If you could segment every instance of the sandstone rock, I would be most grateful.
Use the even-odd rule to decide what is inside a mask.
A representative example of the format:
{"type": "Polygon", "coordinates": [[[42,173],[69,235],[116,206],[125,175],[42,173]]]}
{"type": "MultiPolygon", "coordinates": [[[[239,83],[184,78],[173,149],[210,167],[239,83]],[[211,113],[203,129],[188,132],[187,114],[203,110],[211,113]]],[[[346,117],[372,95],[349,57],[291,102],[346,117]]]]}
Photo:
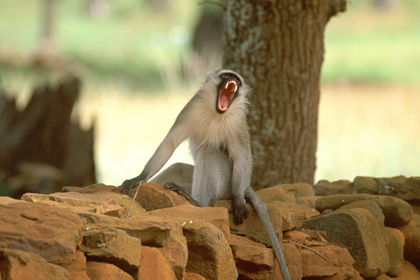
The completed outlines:
{"type": "Polygon", "coordinates": [[[61,266],[66,269],[69,275],[69,280],[88,280],[90,279],[87,274],[86,262],[86,258],[83,252],[79,251],[77,251],[75,255],[75,260],[69,263],[60,265],[61,266]]]}
{"type": "Polygon", "coordinates": [[[292,230],[284,233],[283,238],[284,240],[289,241],[300,244],[305,245],[307,241],[311,239],[309,235],[304,232],[303,232],[296,230],[292,230]]]}
{"type": "Polygon", "coordinates": [[[391,279],[396,280],[416,280],[420,279],[420,274],[419,270],[417,270],[415,266],[409,262],[408,261],[404,261],[402,269],[402,274],[397,277],[391,279]]]}
{"type": "MultiPolygon", "coordinates": [[[[301,254],[300,250],[296,245],[287,243],[281,243],[281,246],[290,275],[292,279],[302,279],[303,275],[303,263],[301,254]]],[[[281,271],[276,259],[276,272],[274,280],[275,279],[283,279],[281,271]]]]}
{"type": "Polygon", "coordinates": [[[173,227],[180,227],[177,223],[163,219],[163,218],[155,216],[149,216],[137,215],[128,219],[121,219],[116,217],[112,217],[91,213],[78,213],[79,216],[86,222],[86,230],[102,228],[117,228],[126,231],[131,236],[141,239],[143,245],[159,247],[164,246],[173,227]]]}
{"type": "MultiPolygon", "coordinates": [[[[148,183],[142,183],[138,188],[141,195],[137,195],[136,200],[143,207],[148,211],[165,208],[172,207],[185,204],[190,204],[184,197],[170,190],[165,189],[164,187],[155,182],[150,182],[148,183]]],[[[130,196],[134,197],[137,187],[130,190],[130,196]]]]}
{"type": "MultiPolygon", "coordinates": [[[[256,212],[250,203],[247,203],[247,207],[249,212],[248,218],[240,225],[235,225],[233,221],[233,214],[229,212],[229,225],[231,231],[243,233],[259,242],[263,243],[268,244],[269,242],[262,224],[256,212]]],[[[278,209],[277,209],[275,204],[271,204],[275,202],[271,202],[266,204],[268,213],[275,232],[281,241],[283,230],[283,217],[279,213],[278,209]]],[[[231,200],[220,200],[212,203],[212,206],[219,207],[224,207],[229,210],[231,209],[231,200]]],[[[303,211],[298,211],[295,216],[300,216],[303,220],[304,215],[305,215],[303,211]]],[[[285,213],[285,218],[287,215],[285,213]]]]}
{"type": "MultiPolygon", "coordinates": [[[[257,280],[282,279],[282,273],[272,250],[259,243],[254,242],[244,237],[236,235],[232,235],[231,245],[235,261],[239,275],[239,279],[252,279],[257,280]]],[[[288,269],[292,279],[302,279],[302,262],[299,250],[293,244],[281,244],[282,250],[285,257],[288,269]]]]}
{"type": "Polygon", "coordinates": [[[413,209],[413,213],[414,213],[418,215],[420,215],[420,200],[419,202],[417,201],[410,201],[410,205],[411,205],[413,209]]]}
{"type": "Polygon", "coordinates": [[[237,279],[238,275],[233,258],[232,252],[228,243],[222,232],[212,224],[206,222],[194,221],[194,222],[185,224],[183,227],[183,232],[187,239],[189,253],[188,258],[187,271],[197,273],[203,276],[207,279],[221,279],[219,280],[237,279]]]}
{"type": "Polygon", "coordinates": [[[14,199],[10,197],[0,196],[0,206],[3,205],[7,205],[11,203],[20,203],[23,201],[15,199],[14,199]]]}
{"type": "Polygon", "coordinates": [[[272,249],[267,248],[263,245],[259,243],[250,240],[244,237],[239,236],[233,234],[231,240],[231,246],[237,269],[240,276],[247,279],[262,280],[274,279],[274,275],[275,259],[272,249]]]}
{"type": "Polygon", "coordinates": [[[363,193],[374,194],[378,194],[376,183],[376,179],[372,177],[358,176],[357,176],[349,187],[348,189],[348,193],[363,193]]]}
{"type": "Polygon", "coordinates": [[[125,271],[134,271],[140,266],[141,254],[141,243],[140,239],[129,236],[125,231],[111,228],[103,228],[99,230],[96,229],[84,231],[83,236],[83,241],[80,250],[85,253],[89,260],[99,261],[112,263],[125,271]]]}
{"type": "MultiPolygon", "coordinates": [[[[325,233],[313,230],[303,229],[299,231],[296,230],[285,232],[284,236],[285,240],[284,242],[288,241],[305,246],[306,247],[296,246],[299,250],[299,254],[301,254],[300,260],[290,260],[289,269],[294,265],[301,270],[299,278],[291,278],[294,279],[300,279],[303,277],[308,277],[304,279],[362,279],[357,271],[353,268],[354,260],[353,258],[347,249],[332,244],[328,244],[324,237],[325,233]]],[[[291,247],[296,245],[289,244],[291,247]]]]}
{"type": "Polygon", "coordinates": [[[139,274],[134,277],[134,279],[143,280],[175,280],[176,278],[175,274],[171,266],[167,260],[157,248],[150,247],[146,246],[142,246],[141,261],[140,269],[139,274]]]}
{"type": "Polygon", "coordinates": [[[68,272],[63,268],[57,265],[49,263],[42,257],[35,253],[2,248],[0,251],[0,279],[11,280],[17,280],[36,279],[43,279],[47,280],[64,279],[69,279],[68,272]]]}
{"type": "MultiPolygon", "coordinates": [[[[138,215],[128,219],[129,223],[132,227],[141,226],[144,230],[137,233],[140,238],[141,238],[143,245],[153,246],[157,246],[159,250],[169,262],[178,280],[181,280],[187,264],[188,256],[188,251],[187,242],[182,229],[181,224],[177,221],[172,221],[162,217],[143,214],[142,215],[138,215]],[[159,239],[161,241],[161,245],[158,244],[159,239]],[[155,242],[150,242],[150,240],[155,240],[155,242]],[[159,234],[162,236],[158,238],[159,234]]],[[[131,230],[125,229],[130,235],[134,233],[131,230]]]]}
{"type": "Polygon", "coordinates": [[[337,209],[340,209],[338,210],[353,209],[360,208],[365,209],[371,212],[371,213],[375,218],[379,225],[384,225],[385,217],[381,209],[378,205],[377,203],[372,200],[360,200],[362,201],[358,201],[344,205],[337,209]]]}
{"type": "Polygon", "coordinates": [[[62,188],[62,192],[72,192],[87,193],[106,192],[111,192],[116,190],[116,187],[114,186],[102,184],[94,184],[87,186],[83,187],[71,186],[66,186],[62,188]]]}
{"type": "Polygon", "coordinates": [[[402,268],[404,260],[403,252],[404,246],[404,236],[399,230],[392,228],[388,227],[384,228],[385,236],[384,234],[385,244],[388,254],[390,267],[386,274],[393,277],[399,276],[402,272],[402,268]]]}
{"type": "Polygon", "coordinates": [[[375,277],[388,271],[389,267],[389,261],[388,256],[383,239],[383,229],[381,229],[373,216],[368,210],[357,208],[359,209],[350,209],[337,211],[331,214],[316,217],[304,221],[304,228],[326,231],[328,241],[344,245],[348,248],[355,261],[355,267],[359,272],[362,277],[375,277]]]}
{"type": "Polygon", "coordinates": [[[320,196],[325,196],[330,195],[347,193],[347,191],[348,187],[352,184],[350,181],[346,180],[341,180],[333,182],[330,182],[326,180],[321,180],[313,187],[315,195],[320,196]]]}
{"type": "Polygon", "coordinates": [[[133,280],[133,277],[113,264],[103,262],[89,261],[87,263],[87,273],[90,278],[90,279],[99,280],[107,280],[111,279],[126,280],[133,280]]]}
{"type": "Polygon", "coordinates": [[[183,231],[180,225],[175,222],[172,222],[176,224],[170,230],[168,235],[164,246],[158,249],[165,257],[169,262],[178,280],[181,280],[185,271],[187,264],[188,259],[190,254],[187,245],[187,241],[183,231]]]}
{"type": "Polygon", "coordinates": [[[79,215],[85,219],[88,227],[92,229],[97,228],[106,228],[111,227],[123,230],[129,235],[141,239],[142,245],[157,247],[169,261],[178,279],[182,279],[182,275],[187,264],[188,252],[187,244],[180,225],[179,222],[171,221],[158,216],[146,215],[145,214],[137,215],[127,219],[123,219],[90,213],[79,213],[79,215]]]}
{"type": "Polygon", "coordinates": [[[385,195],[393,196],[407,201],[414,200],[420,200],[420,177],[413,177],[407,178],[403,176],[399,176],[387,178],[376,178],[359,176],[354,179],[353,184],[349,187],[348,191],[351,193],[367,193],[385,195]]]}
{"type": "Polygon", "coordinates": [[[263,201],[266,203],[272,201],[277,201],[295,203],[296,199],[292,192],[288,192],[284,187],[283,189],[282,185],[277,185],[279,186],[275,186],[263,189],[256,191],[256,192],[261,199],[263,201]]]}
{"type": "Polygon", "coordinates": [[[297,183],[293,184],[284,184],[278,185],[287,192],[293,194],[296,199],[297,199],[301,197],[314,196],[315,194],[313,188],[310,184],[306,183],[297,183]]]}
{"type": "Polygon", "coordinates": [[[193,222],[198,220],[211,223],[218,228],[224,233],[226,239],[230,242],[230,233],[229,226],[228,211],[223,207],[197,207],[189,204],[168,208],[160,209],[152,211],[145,213],[145,215],[150,215],[162,217],[174,221],[178,221],[180,225],[187,223],[193,222]]]}
{"type": "MultiPolygon", "coordinates": [[[[277,205],[277,208],[281,211],[280,213],[285,213],[292,212],[303,213],[303,215],[304,219],[308,219],[319,215],[321,214],[315,209],[304,205],[294,204],[296,203],[280,202],[274,201],[267,204],[276,205],[277,205]]],[[[293,228],[300,227],[302,222],[299,218],[296,222],[292,222],[289,227],[284,225],[288,224],[287,223],[283,223],[284,230],[288,230],[293,228]]],[[[286,219],[282,221],[286,222],[286,219]]]]}
{"type": "Polygon", "coordinates": [[[360,194],[353,195],[333,195],[324,197],[320,197],[316,202],[316,209],[321,212],[327,209],[337,209],[342,206],[351,203],[362,200],[372,200],[376,202],[382,210],[385,216],[385,225],[392,227],[401,226],[409,222],[412,218],[413,210],[411,206],[406,202],[398,198],[387,196],[378,195],[360,194]]]}
{"type": "Polygon", "coordinates": [[[81,243],[81,233],[83,226],[83,221],[74,213],[39,203],[16,202],[5,205],[0,205],[0,248],[12,248],[18,250],[26,251],[38,254],[46,259],[50,263],[58,264],[69,263],[74,259],[76,248],[81,243]]]}
{"type": "Polygon", "coordinates": [[[304,220],[316,216],[320,214],[317,210],[305,206],[292,203],[272,201],[272,202],[267,203],[267,207],[269,207],[274,210],[277,214],[281,216],[282,219],[283,231],[291,230],[295,228],[301,228],[304,220]]]}
{"type": "MultiPolygon", "coordinates": [[[[277,236],[281,239],[283,231],[290,230],[294,228],[301,227],[304,219],[318,215],[319,215],[319,212],[312,208],[292,203],[275,201],[271,201],[266,203],[268,213],[274,229],[277,236]]],[[[229,212],[229,222],[231,231],[244,233],[258,241],[265,244],[269,243],[268,239],[267,239],[265,230],[262,225],[258,216],[251,204],[247,203],[249,215],[242,225],[235,225],[233,221],[233,214],[229,212]]],[[[212,206],[223,207],[230,209],[231,207],[231,201],[227,200],[214,201],[212,206]]]]}
{"type": "Polygon", "coordinates": [[[403,233],[405,237],[404,256],[407,260],[415,264],[420,263],[420,215],[414,214],[412,220],[407,224],[397,229],[403,233]]]}
{"type": "Polygon", "coordinates": [[[395,278],[392,278],[385,274],[383,274],[378,276],[372,279],[376,280],[391,280],[395,278]]]}
{"type": "Polygon", "coordinates": [[[319,231],[307,229],[303,229],[288,231],[284,233],[284,238],[283,242],[288,241],[299,244],[307,246],[318,246],[323,243],[327,243],[328,242],[325,238],[326,233],[323,231],[319,231]]]}
{"type": "Polygon", "coordinates": [[[311,208],[315,209],[316,205],[316,201],[318,200],[319,196],[307,196],[305,197],[301,197],[296,200],[296,204],[302,205],[311,208]]]}
{"type": "Polygon", "coordinates": [[[161,172],[149,181],[155,182],[162,186],[169,182],[175,183],[177,185],[181,187],[189,193],[191,193],[192,183],[192,178],[194,169],[194,165],[178,162],[173,164],[166,169],[161,172]]]}
{"type": "Polygon", "coordinates": [[[354,260],[347,249],[331,244],[322,244],[324,245],[310,247],[314,250],[326,258],[325,259],[311,251],[304,248],[301,249],[302,261],[302,276],[305,277],[317,279],[362,279],[359,274],[354,268],[354,260]],[[329,278],[322,278],[327,277],[329,278]]]}
{"type": "MultiPolygon", "coordinates": [[[[57,208],[62,208],[77,212],[88,212],[120,217],[127,214],[133,200],[128,196],[114,192],[102,191],[93,193],[89,193],[69,192],[49,194],[50,195],[29,193],[23,195],[21,199],[28,201],[45,203],[57,208]]],[[[131,216],[147,212],[138,203],[134,203],[131,212],[131,216]]]]}
{"type": "Polygon", "coordinates": [[[183,280],[207,280],[204,277],[196,273],[189,272],[185,272],[184,275],[184,276],[183,280]]]}

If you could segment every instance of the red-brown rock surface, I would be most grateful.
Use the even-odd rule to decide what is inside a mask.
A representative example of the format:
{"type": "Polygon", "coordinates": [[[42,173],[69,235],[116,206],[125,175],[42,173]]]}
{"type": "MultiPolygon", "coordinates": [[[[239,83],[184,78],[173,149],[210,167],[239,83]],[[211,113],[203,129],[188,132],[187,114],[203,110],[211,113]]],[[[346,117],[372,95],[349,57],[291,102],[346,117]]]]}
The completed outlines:
{"type": "MultiPolygon", "coordinates": [[[[271,248],[267,247],[265,233],[253,208],[249,204],[250,215],[243,225],[237,226],[233,224],[229,201],[219,201],[214,203],[217,207],[200,208],[193,206],[177,194],[154,183],[145,183],[140,187],[137,199],[133,204],[131,198],[118,192],[119,188],[98,184],[85,187],[64,187],[65,192],[46,195],[25,194],[22,201],[0,196],[0,259],[1,279],[30,279],[34,274],[39,279],[128,279],[143,280],[160,279],[164,280],[243,279],[282,279],[282,275],[271,248]]],[[[262,190],[258,192],[266,204],[277,235],[286,239],[281,245],[292,279],[321,280],[359,279],[370,277],[378,280],[403,279],[420,279],[420,274],[414,265],[420,266],[420,218],[408,203],[391,195],[384,196],[383,190],[408,190],[417,183],[414,177],[406,180],[399,178],[393,180],[358,178],[355,183],[343,182],[339,183],[319,182],[315,188],[315,193],[309,184],[288,184],[262,190]],[[345,194],[351,188],[356,191],[368,190],[370,194],[345,194]],[[412,185],[403,188],[407,182],[412,185]]],[[[403,194],[404,198],[416,198],[416,194],[403,194]]]]}

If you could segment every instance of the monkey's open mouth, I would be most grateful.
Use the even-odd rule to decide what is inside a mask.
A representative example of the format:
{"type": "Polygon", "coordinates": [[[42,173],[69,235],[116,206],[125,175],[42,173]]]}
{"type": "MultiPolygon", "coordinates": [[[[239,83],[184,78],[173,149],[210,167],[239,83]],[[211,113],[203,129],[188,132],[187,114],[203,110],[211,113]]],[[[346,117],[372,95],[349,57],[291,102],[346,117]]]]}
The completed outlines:
{"type": "Polygon", "coordinates": [[[228,80],[222,87],[219,92],[218,104],[218,108],[220,112],[225,112],[228,108],[230,104],[233,99],[238,87],[236,82],[232,80],[228,80]]]}

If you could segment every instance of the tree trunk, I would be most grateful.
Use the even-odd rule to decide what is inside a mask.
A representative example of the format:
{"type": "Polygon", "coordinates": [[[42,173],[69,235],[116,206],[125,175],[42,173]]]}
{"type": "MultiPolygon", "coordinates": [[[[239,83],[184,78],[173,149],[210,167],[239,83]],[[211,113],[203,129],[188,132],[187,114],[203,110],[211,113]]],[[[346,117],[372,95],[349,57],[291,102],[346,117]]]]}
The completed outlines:
{"type": "Polygon", "coordinates": [[[45,85],[36,87],[29,103],[22,111],[18,110],[15,100],[6,98],[0,89],[0,186],[8,186],[12,189],[11,193],[15,198],[27,191],[49,193],[62,190],[63,185],[85,186],[95,182],[94,145],[94,127],[86,131],[80,127],[78,123],[71,120],[72,112],[80,93],[80,79],[71,76],[59,82],[57,86],[51,86],[45,85]],[[48,170],[48,172],[41,174],[41,170],[48,170]]]}
{"type": "Polygon", "coordinates": [[[316,166],[317,124],[320,89],[320,73],[324,51],[324,30],[329,18],[346,8],[346,0],[325,0],[321,1],[309,0],[260,1],[242,0],[233,1],[225,0],[223,6],[225,25],[224,36],[224,68],[235,70],[242,74],[252,87],[250,114],[248,120],[250,128],[254,164],[252,185],[256,190],[282,183],[304,182],[313,183],[316,166]]]}
{"type": "Polygon", "coordinates": [[[56,51],[56,47],[54,37],[55,20],[56,4],[56,0],[44,0],[42,9],[43,9],[42,25],[41,36],[41,40],[39,48],[39,53],[45,55],[53,55],[56,51]]]}

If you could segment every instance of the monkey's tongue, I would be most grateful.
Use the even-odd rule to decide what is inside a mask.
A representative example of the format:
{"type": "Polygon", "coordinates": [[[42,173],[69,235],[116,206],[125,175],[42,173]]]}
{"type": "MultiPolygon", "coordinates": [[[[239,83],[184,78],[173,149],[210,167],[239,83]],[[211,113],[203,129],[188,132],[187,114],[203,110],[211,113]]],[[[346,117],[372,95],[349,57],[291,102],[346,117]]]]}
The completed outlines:
{"type": "Polygon", "coordinates": [[[226,95],[221,95],[219,99],[219,106],[221,110],[227,110],[229,104],[229,100],[226,95]]]}

